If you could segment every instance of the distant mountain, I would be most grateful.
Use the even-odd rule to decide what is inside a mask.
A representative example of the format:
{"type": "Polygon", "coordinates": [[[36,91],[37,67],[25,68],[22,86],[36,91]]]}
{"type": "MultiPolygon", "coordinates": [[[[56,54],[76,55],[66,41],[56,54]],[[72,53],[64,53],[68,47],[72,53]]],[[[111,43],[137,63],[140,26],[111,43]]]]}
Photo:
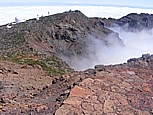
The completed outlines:
{"type": "Polygon", "coordinates": [[[126,15],[128,16],[123,16],[122,18],[118,19],[109,18],[107,19],[105,18],[101,19],[105,26],[118,26],[122,27],[126,30],[133,31],[138,31],[144,29],[152,29],[153,27],[153,14],[149,14],[143,13],[139,14],[135,13],[131,13],[131,14],[126,15]]]}

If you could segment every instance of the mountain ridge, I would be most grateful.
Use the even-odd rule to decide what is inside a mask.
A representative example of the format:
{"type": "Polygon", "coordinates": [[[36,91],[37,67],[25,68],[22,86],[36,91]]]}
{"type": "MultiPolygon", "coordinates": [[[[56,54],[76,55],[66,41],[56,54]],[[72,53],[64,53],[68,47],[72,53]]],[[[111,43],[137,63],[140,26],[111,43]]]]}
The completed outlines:
{"type": "Polygon", "coordinates": [[[117,26],[122,27],[126,30],[129,31],[139,31],[144,29],[148,29],[148,30],[153,28],[153,23],[152,25],[153,18],[153,14],[143,13],[138,14],[136,13],[131,13],[118,19],[111,18],[105,19],[107,18],[103,18],[102,21],[106,27],[107,26],[109,27],[111,26],[115,26],[113,27],[117,26]]]}
{"type": "MultiPolygon", "coordinates": [[[[22,43],[26,41],[28,43],[30,37],[34,37],[30,39],[32,39],[36,41],[42,42],[49,42],[53,41],[54,42],[50,44],[53,46],[49,46],[45,48],[54,47],[54,43],[55,44],[55,48],[58,53],[60,50],[58,45],[56,47],[56,45],[58,41],[68,46],[70,46],[74,44],[69,44],[67,45],[67,42],[72,41],[70,42],[75,42],[75,41],[79,42],[82,46],[85,45],[84,41],[80,42],[79,41],[83,40],[78,38],[82,38],[86,39],[86,38],[89,33],[93,34],[93,36],[100,37],[102,37],[99,39],[103,39],[110,33],[114,33],[114,32],[106,28],[102,27],[102,26],[97,29],[95,29],[95,26],[91,20],[90,20],[83,14],[79,11],[69,11],[71,12],[66,12],[49,16],[44,17],[40,17],[38,21],[37,19],[32,19],[28,20],[25,22],[18,23],[14,25],[12,25],[12,27],[8,29],[7,27],[3,26],[0,27],[1,33],[1,43],[4,44],[6,44],[2,42],[4,41],[3,38],[7,39],[7,36],[16,35],[16,34],[18,35],[13,37],[14,39],[18,37],[24,39],[25,41],[21,41],[22,43]],[[94,32],[100,34],[99,36],[96,36],[97,35],[92,33],[94,32]],[[18,36],[19,32],[21,35],[18,36]],[[57,49],[59,50],[59,51],[57,51],[57,49]]],[[[1,45],[1,49],[3,49],[3,45],[1,45]]],[[[60,46],[64,49],[66,47],[62,46],[60,46]]],[[[82,49],[80,45],[79,47],[81,49],[82,49]]],[[[65,50],[65,51],[66,52],[68,49],[65,50]]]]}

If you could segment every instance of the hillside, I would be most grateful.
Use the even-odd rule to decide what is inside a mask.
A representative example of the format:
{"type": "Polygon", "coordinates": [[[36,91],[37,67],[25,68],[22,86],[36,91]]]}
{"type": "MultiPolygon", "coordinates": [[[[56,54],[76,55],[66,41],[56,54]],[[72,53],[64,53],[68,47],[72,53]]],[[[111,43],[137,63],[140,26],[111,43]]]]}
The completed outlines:
{"type": "Polygon", "coordinates": [[[11,52],[18,52],[25,53],[36,52],[41,54],[45,54],[56,53],[57,55],[61,54],[66,56],[70,56],[76,54],[85,54],[85,48],[88,47],[88,43],[90,40],[95,38],[103,40],[105,43],[109,42],[106,38],[110,33],[114,34],[114,39],[119,39],[117,34],[110,30],[106,28],[100,23],[97,21],[91,20],[79,11],[69,11],[71,12],[66,12],[49,16],[44,17],[40,17],[39,20],[35,19],[28,20],[25,22],[20,23],[16,24],[9,24],[12,28],[7,28],[6,25],[0,27],[0,44],[1,42],[0,48],[0,52],[11,52]]]}
{"type": "MultiPolygon", "coordinates": [[[[102,45],[109,47],[116,45],[122,46],[121,48],[125,47],[123,41],[120,39],[118,34],[107,28],[114,25],[124,26],[128,31],[139,30],[146,28],[148,29],[152,28],[152,15],[146,14],[130,14],[120,19],[87,18],[84,14],[77,10],[78,11],[71,11],[39,18],[40,19],[32,19],[25,22],[14,24],[12,23],[6,25],[0,26],[0,114],[16,114],[23,115],[27,114],[50,115],[122,115],[153,115],[153,55],[147,54],[143,54],[142,57],[129,59],[126,63],[114,65],[97,65],[92,69],[88,69],[84,71],[77,71],[70,67],[71,63],[80,63],[78,62],[84,59],[82,57],[90,58],[89,50],[95,55],[93,46],[98,42],[100,46],[102,45]],[[79,60],[75,62],[75,57],[79,56],[79,60]],[[131,25],[134,19],[134,26],[131,25]],[[145,24],[143,18],[147,20],[145,24]],[[9,25],[11,28],[6,27],[9,25]]],[[[102,51],[106,49],[97,49],[102,51]]],[[[81,66],[85,66],[83,62],[81,66]]],[[[95,60],[97,58],[91,57],[95,60]]]]}
{"type": "Polygon", "coordinates": [[[14,24],[8,24],[0,27],[0,53],[4,54],[10,54],[14,53],[19,54],[34,54],[51,56],[53,55],[65,61],[72,67],[76,69],[77,68],[73,67],[73,63],[72,59],[78,59],[82,57],[89,57],[90,53],[96,51],[91,51],[92,47],[95,47],[95,42],[99,40],[100,41],[104,44],[108,46],[115,44],[111,41],[115,40],[118,44],[123,45],[122,41],[119,37],[118,34],[109,29],[105,28],[103,24],[100,20],[96,19],[91,19],[85,16],[84,14],[77,10],[78,11],[71,11],[57,14],[44,17],[40,17],[39,19],[34,19],[28,20],[25,22],[14,24]],[[110,40],[109,36],[114,39],[110,40]],[[6,27],[9,25],[11,28],[6,27]]]}

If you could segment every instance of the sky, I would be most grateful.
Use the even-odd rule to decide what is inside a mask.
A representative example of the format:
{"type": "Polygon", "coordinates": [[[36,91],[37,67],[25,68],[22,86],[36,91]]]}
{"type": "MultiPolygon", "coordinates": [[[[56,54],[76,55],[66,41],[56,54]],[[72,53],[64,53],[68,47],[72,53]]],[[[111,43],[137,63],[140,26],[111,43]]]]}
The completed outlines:
{"type": "Polygon", "coordinates": [[[68,4],[79,5],[77,4],[82,5],[104,5],[119,6],[123,6],[138,7],[153,8],[153,0],[64,0],[66,1],[60,0],[0,0],[0,6],[15,6],[28,5],[32,6],[32,5],[36,6],[37,5],[54,5],[58,4],[57,5],[68,4]]]}
{"type": "Polygon", "coordinates": [[[110,18],[108,17],[116,18],[120,18],[130,13],[153,13],[153,0],[64,0],[66,1],[62,0],[0,0],[0,25],[6,24],[10,22],[13,22],[16,17],[21,21],[24,21],[28,19],[35,18],[38,16],[44,16],[48,15],[48,12],[50,12],[50,16],[52,14],[60,13],[71,10],[79,10],[89,17],[95,17],[110,18]]]}

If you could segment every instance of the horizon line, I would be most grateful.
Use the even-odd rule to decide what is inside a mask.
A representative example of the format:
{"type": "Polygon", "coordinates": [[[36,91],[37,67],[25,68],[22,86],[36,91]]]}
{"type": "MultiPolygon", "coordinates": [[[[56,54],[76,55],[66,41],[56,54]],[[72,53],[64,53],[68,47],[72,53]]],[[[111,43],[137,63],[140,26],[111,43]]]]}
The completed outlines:
{"type": "Polygon", "coordinates": [[[30,6],[28,7],[33,6],[99,6],[114,7],[121,7],[136,8],[151,9],[153,9],[153,7],[149,6],[137,6],[125,5],[121,5],[107,4],[99,4],[87,3],[89,4],[83,3],[59,3],[53,2],[55,3],[51,3],[47,4],[49,3],[44,3],[42,4],[33,2],[29,3],[24,2],[24,4],[20,4],[23,2],[18,2],[20,3],[11,3],[11,5],[6,4],[8,5],[4,4],[6,3],[2,3],[1,2],[0,7],[13,7],[28,6],[26,7],[30,6]],[[35,3],[36,4],[31,4],[31,3],[35,3]]]}

